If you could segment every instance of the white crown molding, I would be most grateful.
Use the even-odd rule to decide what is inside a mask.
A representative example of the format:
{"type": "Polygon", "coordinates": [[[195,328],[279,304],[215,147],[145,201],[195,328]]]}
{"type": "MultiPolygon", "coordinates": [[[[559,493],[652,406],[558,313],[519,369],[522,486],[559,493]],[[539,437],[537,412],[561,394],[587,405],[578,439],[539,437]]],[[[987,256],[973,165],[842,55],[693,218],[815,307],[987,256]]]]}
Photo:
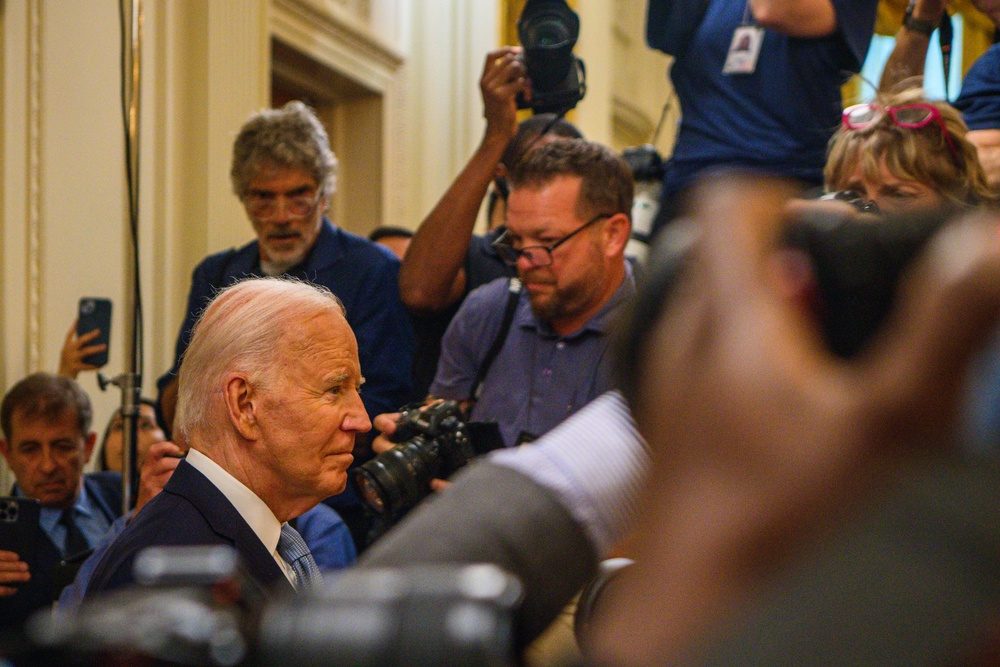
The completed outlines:
{"type": "Polygon", "coordinates": [[[269,27],[271,35],[324,64],[350,77],[374,92],[384,92],[392,86],[398,71],[405,61],[402,55],[374,34],[354,15],[333,5],[315,0],[272,0],[269,15],[269,27]]]}

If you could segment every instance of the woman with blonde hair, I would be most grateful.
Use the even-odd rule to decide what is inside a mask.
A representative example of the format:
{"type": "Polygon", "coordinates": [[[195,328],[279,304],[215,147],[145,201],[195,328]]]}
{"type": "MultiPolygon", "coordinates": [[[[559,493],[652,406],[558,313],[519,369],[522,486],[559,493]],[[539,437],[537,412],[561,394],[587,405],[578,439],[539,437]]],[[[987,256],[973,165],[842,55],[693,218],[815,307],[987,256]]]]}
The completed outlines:
{"type": "Polygon", "coordinates": [[[946,102],[927,100],[919,87],[894,93],[879,93],[873,102],[851,106],[843,112],[841,127],[830,140],[824,175],[827,192],[852,191],[865,203],[873,203],[878,210],[891,213],[947,205],[965,206],[994,200],[974,146],[965,138],[968,130],[958,111],[946,102]]]}

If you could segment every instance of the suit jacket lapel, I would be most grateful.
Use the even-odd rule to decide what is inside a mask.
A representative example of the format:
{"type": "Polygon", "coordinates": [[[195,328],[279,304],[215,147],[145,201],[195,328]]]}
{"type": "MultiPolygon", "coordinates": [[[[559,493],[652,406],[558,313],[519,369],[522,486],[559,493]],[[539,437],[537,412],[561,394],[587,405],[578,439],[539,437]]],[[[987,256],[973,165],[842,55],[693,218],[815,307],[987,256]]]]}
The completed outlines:
{"type": "Polygon", "coordinates": [[[292,590],[292,586],[256,534],[226,497],[201,473],[185,461],[181,461],[164,490],[184,497],[199,510],[215,533],[233,545],[240,555],[250,575],[266,586],[276,586],[292,590]]]}

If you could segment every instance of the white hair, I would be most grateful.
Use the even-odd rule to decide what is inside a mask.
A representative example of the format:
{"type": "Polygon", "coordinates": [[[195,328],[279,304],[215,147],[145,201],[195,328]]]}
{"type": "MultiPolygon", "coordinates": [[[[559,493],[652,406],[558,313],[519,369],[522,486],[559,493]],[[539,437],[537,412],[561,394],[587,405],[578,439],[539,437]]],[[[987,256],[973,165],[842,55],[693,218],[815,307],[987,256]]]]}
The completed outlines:
{"type": "Polygon", "coordinates": [[[266,386],[273,375],[282,339],[297,332],[296,324],[326,312],[345,313],[342,303],[329,289],[294,279],[283,278],[254,278],[239,282],[219,292],[205,308],[193,330],[190,344],[185,352],[179,372],[179,384],[175,428],[185,442],[194,431],[211,432],[215,423],[214,417],[222,405],[222,390],[225,377],[232,372],[245,372],[256,386],[266,386]]]}

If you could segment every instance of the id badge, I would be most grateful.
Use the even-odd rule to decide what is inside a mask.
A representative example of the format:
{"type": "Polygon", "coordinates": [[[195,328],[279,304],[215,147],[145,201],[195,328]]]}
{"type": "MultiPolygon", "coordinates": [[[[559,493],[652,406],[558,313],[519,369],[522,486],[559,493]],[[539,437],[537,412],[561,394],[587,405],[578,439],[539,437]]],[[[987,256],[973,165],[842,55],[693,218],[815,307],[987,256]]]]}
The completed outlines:
{"type": "Polygon", "coordinates": [[[755,72],[765,30],[759,26],[745,25],[737,28],[734,33],[727,57],[723,69],[723,74],[751,74],[755,72]]]}

